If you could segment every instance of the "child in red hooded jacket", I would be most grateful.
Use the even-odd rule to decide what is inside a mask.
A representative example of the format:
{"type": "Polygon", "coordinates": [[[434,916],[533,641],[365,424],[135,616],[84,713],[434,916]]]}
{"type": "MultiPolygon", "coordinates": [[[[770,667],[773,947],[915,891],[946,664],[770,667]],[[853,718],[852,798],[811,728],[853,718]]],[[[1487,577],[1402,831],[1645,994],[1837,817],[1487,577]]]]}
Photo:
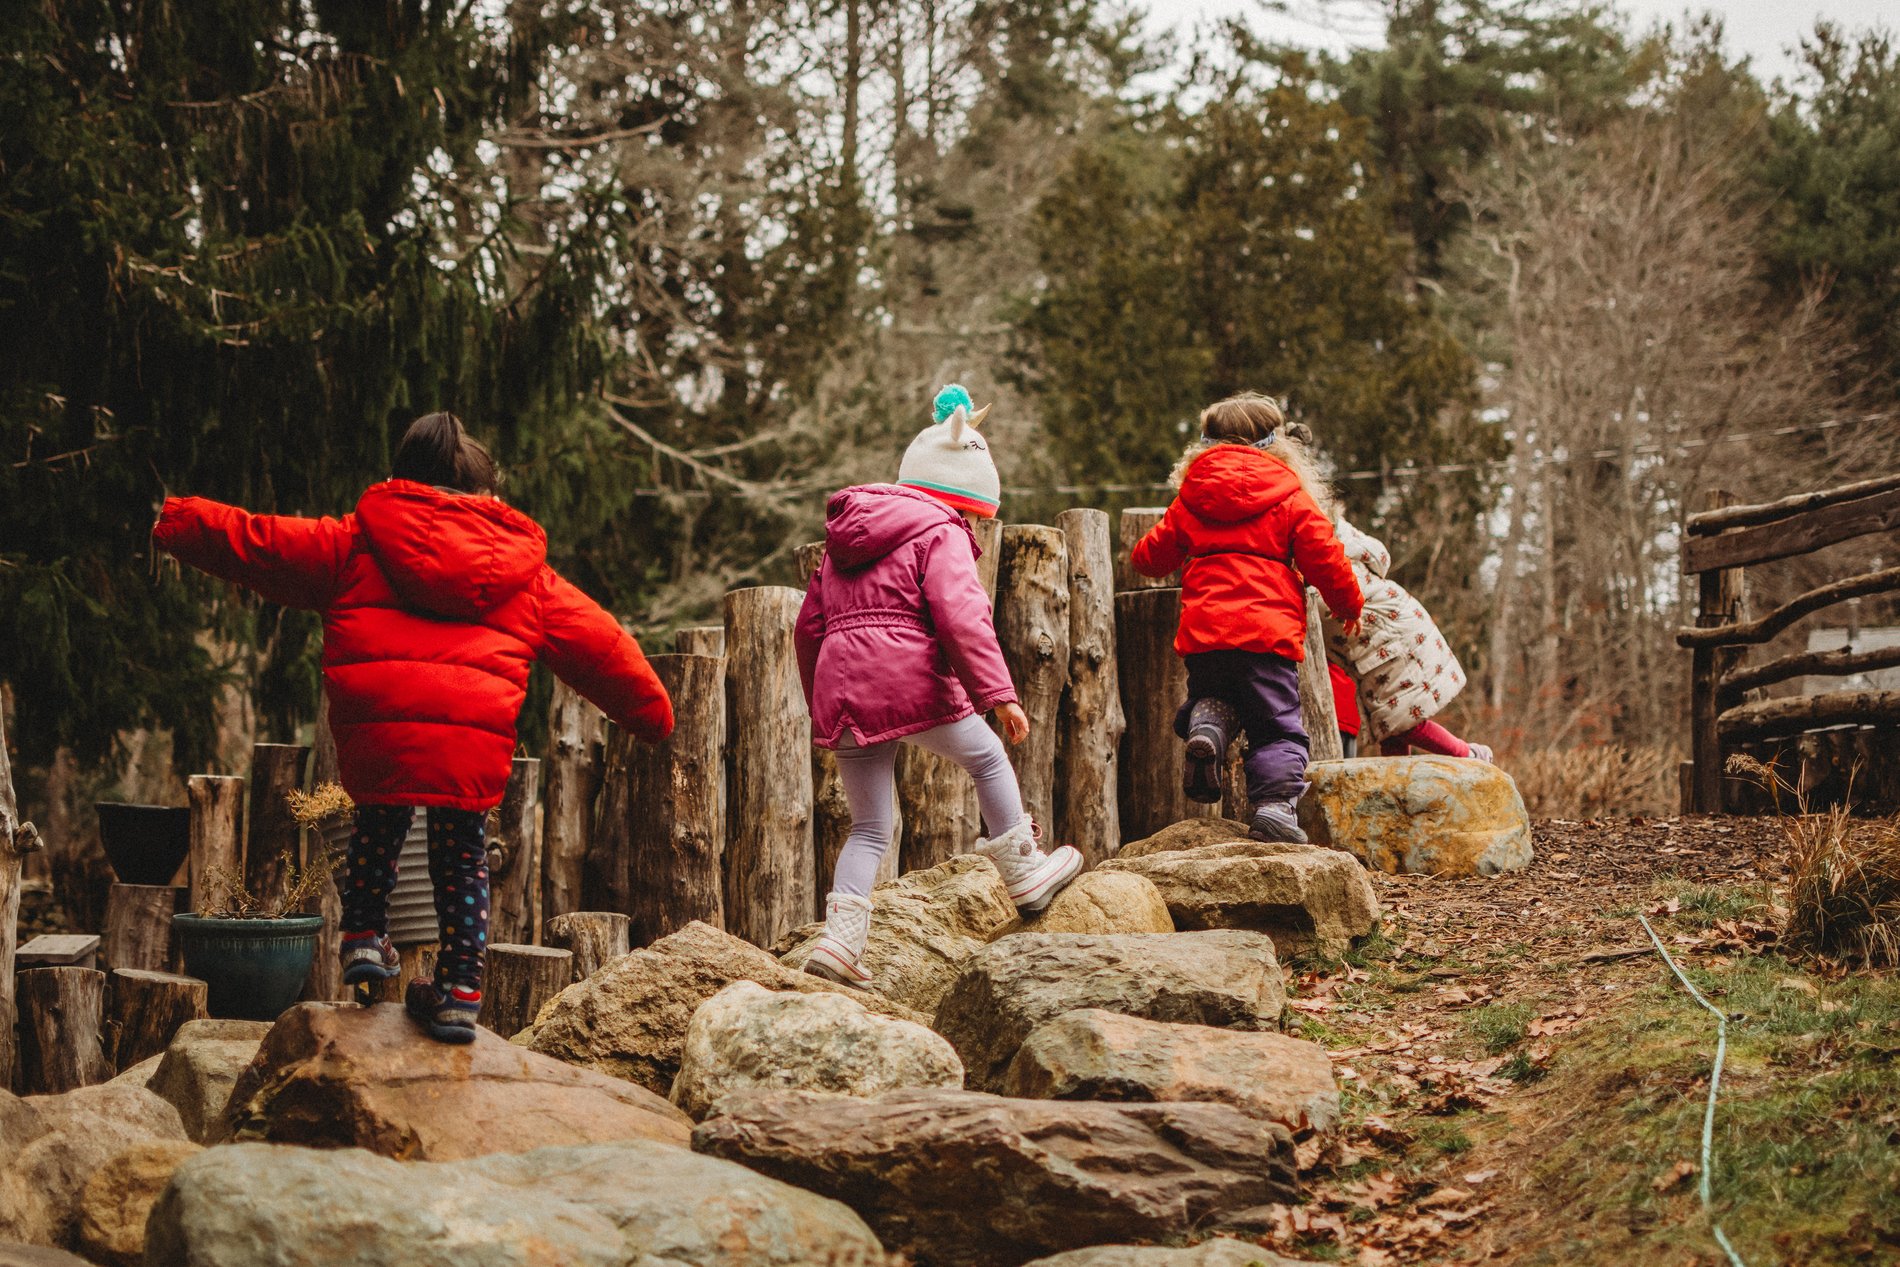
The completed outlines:
{"type": "Polygon", "coordinates": [[[1247,733],[1245,764],[1254,838],[1269,841],[1305,841],[1295,810],[1304,789],[1309,746],[1300,711],[1299,665],[1305,654],[1307,584],[1316,587],[1334,614],[1351,626],[1359,616],[1363,598],[1322,503],[1323,491],[1302,444],[1287,434],[1283,410],[1268,397],[1249,393],[1213,404],[1201,414],[1202,436],[1175,471],[1179,494],[1161,521],[1133,548],[1132,563],[1145,576],[1163,577],[1183,568],[1182,611],[1174,647],[1186,662],[1189,689],[1175,726],[1187,741],[1186,792],[1191,799],[1211,803],[1221,800],[1220,760],[1237,729],[1247,733]]]}
{"type": "Polygon", "coordinates": [[[410,1012],[440,1042],[471,1042],[479,1009],[489,905],[483,822],[506,788],[530,666],[538,658],[632,735],[656,743],[673,730],[672,703],[633,639],[603,609],[546,565],[546,535],[534,521],[495,497],[499,474],[491,457],[451,413],[433,413],[413,422],[397,448],[391,479],[370,487],[342,520],[259,515],[201,498],[167,498],[152,535],[155,546],[208,573],[246,585],[275,603],[323,612],[324,675],[341,781],[358,806],[341,888],[343,978],[349,984],[384,980],[398,972],[398,957],[387,936],[387,902],[395,882],[397,858],[416,806],[424,806],[442,948],[433,980],[412,980],[405,999],[410,1012]]]}

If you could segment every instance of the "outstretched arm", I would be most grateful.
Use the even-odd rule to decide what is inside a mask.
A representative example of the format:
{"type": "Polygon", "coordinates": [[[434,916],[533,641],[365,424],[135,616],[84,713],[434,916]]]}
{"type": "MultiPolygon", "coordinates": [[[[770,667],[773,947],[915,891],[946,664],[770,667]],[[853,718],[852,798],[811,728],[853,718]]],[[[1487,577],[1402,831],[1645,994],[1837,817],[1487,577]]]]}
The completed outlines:
{"type": "Polygon", "coordinates": [[[273,603],[321,611],[332,603],[354,533],[336,519],[251,514],[240,508],[197,497],[167,498],[151,534],[154,546],[209,574],[247,586],[273,603]]]}
{"type": "Polygon", "coordinates": [[[1178,500],[1168,508],[1161,520],[1138,541],[1131,552],[1131,563],[1136,571],[1146,576],[1158,578],[1170,576],[1181,568],[1187,560],[1187,550],[1178,528],[1178,500]]]}
{"type": "Polygon", "coordinates": [[[1292,551],[1295,564],[1306,583],[1316,588],[1335,617],[1349,627],[1358,621],[1364,604],[1361,589],[1329,519],[1303,490],[1294,494],[1290,503],[1293,514],[1292,551]]]}
{"type": "Polygon", "coordinates": [[[991,611],[992,600],[979,579],[969,535],[959,528],[938,533],[928,544],[923,569],[923,592],[938,638],[949,663],[978,712],[987,712],[999,705],[1019,701],[996,635],[991,611]]]}
{"type": "Polygon", "coordinates": [[[675,719],[670,698],[637,643],[601,606],[549,568],[542,576],[543,659],[554,674],[603,711],[611,721],[644,742],[657,743],[672,734],[675,719]]]}

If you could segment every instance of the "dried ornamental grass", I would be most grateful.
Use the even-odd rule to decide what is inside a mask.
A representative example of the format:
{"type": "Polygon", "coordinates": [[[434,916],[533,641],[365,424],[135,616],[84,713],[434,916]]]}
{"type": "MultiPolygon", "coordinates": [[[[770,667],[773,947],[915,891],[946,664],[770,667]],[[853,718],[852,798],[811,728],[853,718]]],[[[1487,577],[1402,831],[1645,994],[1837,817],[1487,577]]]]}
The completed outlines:
{"type": "Polygon", "coordinates": [[[1513,776],[1530,817],[1584,820],[1613,815],[1673,813],[1673,777],[1676,765],[1672,752],[1660,746],[1629,748],[1615,743],[1502,754],[1498,763],[1513,776]]]}
{"type": "Polygon", "coordinates": [[[339,783],[325,782],[306,794],[299,789],[290,789],[286,795],[286,802],[292,817],[301,827],[312,829],[354,813],[354,801],[339,783]]]}
{"type": "Polygon", "coordinates": [[[1881,819],[1855,818],[1846,803],[1819,813],[1808,813],[1804,796],[1774,769],[1750,757],[1739,754],[1729,757],[1727,772],[1753,779],[1776,798],[1779,821],[1789,843],[1787,913],[1781,943],[1794,948],[1878,966],[1900,966],[1900,815],[1881,819]],[[1791,797],[1797,812],[1781,811],[1782,797],[1791,797]]]}
{"type": "Polygon", "coordinates": [[[301,867],[288,849],[278,855],[284,882],[281,898],[261,903],[246,887],[243,875],[232,869],[213,867],[207,872],[204,897],[195,913],[209,918],[274,919],[302,914],[305,906],[317,898],[342,860],[342,853],[325,851],[301,867]]]}

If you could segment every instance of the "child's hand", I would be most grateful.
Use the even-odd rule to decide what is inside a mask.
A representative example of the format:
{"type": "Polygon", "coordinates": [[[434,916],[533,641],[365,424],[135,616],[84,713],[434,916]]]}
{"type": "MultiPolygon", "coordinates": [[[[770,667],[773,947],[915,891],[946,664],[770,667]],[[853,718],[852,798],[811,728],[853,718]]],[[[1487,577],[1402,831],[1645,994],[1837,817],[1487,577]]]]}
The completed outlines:
{"type": "Polygon", "coordinates": [[[1019,744],[1027,738],[1030,732],[1029,720],[1020,705],[1012,702],[998,705],[994,711],[995,716],[1002,726],[1005,737],[1010,744],[1019,744]]]}
{"type": "Polygon", "coordinates": [[[1361,636],[1362,630],[1362,618],[1356,618],[1342,623],[1342,630],[1348,638],[1357,638],[1361,636]]]}

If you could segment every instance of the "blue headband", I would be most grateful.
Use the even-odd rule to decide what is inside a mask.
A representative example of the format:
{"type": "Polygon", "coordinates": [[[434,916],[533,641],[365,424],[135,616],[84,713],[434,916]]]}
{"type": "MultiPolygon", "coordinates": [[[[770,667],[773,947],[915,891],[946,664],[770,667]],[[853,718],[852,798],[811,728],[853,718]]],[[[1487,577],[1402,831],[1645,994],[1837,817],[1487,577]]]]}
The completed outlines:
{"type": "Polygon", "coordinates": [[[1277,437],[1277,429],[1268,431],[1266,436],[1251,445],[1258,449],[1266,449],[1270,447],[1274,444],[1277,437]]]}

